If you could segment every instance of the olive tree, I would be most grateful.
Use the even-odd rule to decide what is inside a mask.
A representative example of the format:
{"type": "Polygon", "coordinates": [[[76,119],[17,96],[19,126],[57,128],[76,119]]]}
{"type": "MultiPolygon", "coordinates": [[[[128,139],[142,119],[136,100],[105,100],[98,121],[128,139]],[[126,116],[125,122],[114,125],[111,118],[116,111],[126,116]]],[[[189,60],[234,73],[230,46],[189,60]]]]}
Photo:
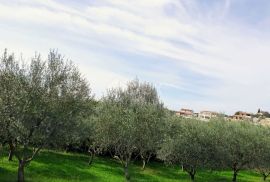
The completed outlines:
{"type": "Polygon", "coordinates": [[[232,181],[237,181],[237,176],[240,170],[245,169],[251,168],[253,162],[257,160],[257,155],[263,146],[261,140],[260,136],[260,131],[257,126],[252,124],[247,121],[237,122],[221,122],[218,121],[211,123],[211,129],[215,130],[217,135],[216,136],[219,142],[216,144],[215,149],[216,153],[213,156],[220,156],[216,162],[219,166],[219,167],[224,169],[231,168],[233,172],[233,176],[232,181]]]}
{"type": "Polygon", "coordinates": [[[158,106],[149,104],[145,104],[138,108],[137,117],[137,121],[136,134],[137,139],[136,143],[137,151],[143,163],[142,168],[143,169],[145,169],[146,164],[148,163],[151,158],[152,157],[156,156],[157,152],[160,147],[164,137],[165,129],[165,112],[163,108],[163,107],[158,106]]]}
{"type": "MultiPolygon", "coordinates": [[[[7,134],[6,133],[5,127],[5,123],[0,115],[0,155],[2,151],[2,148],[5,142],[4,142],[6,139],[7,134]]],[[[0,102],[0,108],[3,108],[1,99],[0,102]]]]}
{"type": "Polygon", "coordinates": [[[83,128],[81,128],[80,136],[82,144],[86,147],[88,148],[86,149],[89,155],[89,158],[88,165],[91,165],[93,162],[94,157],[97,153],[101,152],[99,147],[97,145],[98,141],[97,138],[98,137],[96,129],[96,124],[99,120],[98,116],[98,112],[99,102],[92,102],[91,104],[91,108],[92,108],[90,113],[91,113],[88,117],[83,120],[83,128]]]}
{"type": "Polygon", "coordinates": [[[55,142],[51,145],[54,145],[59,148],[59,147],[63,148],[67,152],[72,151],[83,152],[87,152],[89,144],[89,141],[94,134],[94,125],[93,118],[95,114],[96,101],[92,98],[93,99],[88,99],[88,102],[85,102],[84,106],[84,114],[75,122],[71,128],[67,128],[66,133],[68,133],[68,135],[63,135],[63,139],[55,142]]]}
{"type": "Polygon", "coordinates": [[[163,144],[161,149],[158,153],[158,157],[163,160],[168,164],[174,164],[182,166],[183,170],[189,174],[191,181],[195,181],[195,176],[198,168],[206,168],[213,152],[211,149],[211,141],[208,135],[208,128],[209,130],[208,124],[204,122],[191,119],[180,118],[173,116],[170,120],[168,134],[163,144]]]}
{"type": "Polygon", "coordinates": [[[99,121],[96,125],[97,137],[96,142],[98,143],[99,147],[112,153],[119,158],[124,169],[125,176],[127,180],[130,180],[130,177],[128,169],[129,164],[131,160],[132,155],[136,149],[135,126],[135,113],[133,112],[131,100],[123,90],[121,88],[117,89],[113,89],[108,92],[106,97],[102,98],[102,103],[99,109],[99,121]]]}
{"type": "MultiPolygon", "coordinates": [[[[54,142],[65,140],[67,135],[73,130],[74,126],[84,116],[87,109],[86,104],[91,98],[90,91],[87,82],[81,75],[77,69],[72,63],[64,60],[61,55],[54,51],[50,51],[47,61],[42,61],[39,55],[34,57],[29,65],[22,66],[13,59],[14,65],[10,64],[11,67],[17,66],[18,71],[11,71],[9,75],[15,75],[16,85],[17,89],[12,90],[16,96],[7,98],[1,94],[1,100],[4,100],[3,107],[9,107],[13,112],[12,116],[3,109],[0,113],[5,115],[6,124],[9,124],[6,128],[12,135],[7,137],[16,143],[14,153],[19,162],[18,171],[18,181],[24,181],[24,167],[29,164],[40,150],[47,145],[54,142]],[[10,105],[10,102],[15,104],[10,105]]],[[[7,81],[2,84],[8,86],[9,76],[6,76],[5,71],[1,71],[1,75],[7,81]]],[[[1,62],[1,66],[5,65],[5,60],[1,62]]],[[[1,92],[7,91],[5,87],[1,92]]]]}
{"type": "Polygon", "coordinates": [[[146,157],[152,154],[154,147],[149,144],[153,141],[157,145],[156,139],[150,139],[152,133],[155,132],[153,128],[159,121],[161,116],[162,108],[163,107],[158,98],[157,93],[153,86],[147,83],[140,83],[137,79],[128,83],[126,89],[120,88],[112,89],[108,91],[107,95],[102,98],[98,111],[99,115],[99,120],[96,124],[96,129],[97,135],[96,139],[98,146],[114,154],[118,158],[119,158],[123,166],[126,179],[129,180],[130,178],[128,167],[131,161],[133,155],[140,154],[146,157]]]}
{"type": "Polygon", "coordinates": [[[14,55],[8,55],[7,51],[6,49],[0,61],[0,117],[1,131],[0,135],[1,143],[9,145],[9,156],[8,158],[10,162],[13,158],[16,142],[14,127],[13,123],[15,123],[16,119],[20,116],[21,112],[21,102],[23,93],[22,86],[22,82],[23,77],[21,69],[18,62],[14,61],[14,55]]]}
{"type": "Polygon", "coordinates": [[[264,182],[269,177],[270,173],[270,132],[269,127],[262,126],[258,126],[257,128],[257,132],[258,131],[256,136],[258,143],[256,153],[254,160],[251,161],[251,168],[256,170],[256,171],[262,175],[264,182]]]}
{"type": "Polygon", "coordinates": [[[137,152],[142,160],[143,163],[142,168],[144,170],[146,163],[148,163],[151,158],[156,155],[157,151],[160,146],[163,139],[164,134],[164,130],[166,115],[163,105],[158,96],[158,94],[154,86],[148,83],[141,83],[136,79],[128,84],[127,91],[132,98],[137,104],[136,109],[135,122],[136,128],[136,139],[137,137],[136,144],[137,152]]]}

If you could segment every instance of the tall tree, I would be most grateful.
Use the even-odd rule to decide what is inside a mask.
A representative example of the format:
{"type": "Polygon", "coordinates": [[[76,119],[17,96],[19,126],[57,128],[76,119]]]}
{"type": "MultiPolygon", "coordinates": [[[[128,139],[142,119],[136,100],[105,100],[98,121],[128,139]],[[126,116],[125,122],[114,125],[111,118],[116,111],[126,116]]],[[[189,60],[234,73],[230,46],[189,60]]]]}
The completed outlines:
{"type": "MultiPolygon", "coordinates": [[[[120,160],[123,166],[126,180],[130,180],[130,177],[128,168],[133,154],[146,154],[141,150],[143,147],[141,142],[148,145],[150,140],[145,138],[150,138],[153,131],[154,133],[153,124],[158,122],[160,120],[162,109],[163,107],[159,100],[157,93],[154,87],[147,83],[141,83],[137,80],[133,80],[135,81],[129,82],[126,89],[120,88],[109,90],[106,96],[102,98],[99,110],[99,121],[96,125],[97,137],[98,145],[104,149],[114,153],[120,160]]],[[[152,153],[153,146],[144,146],[146,152],[152,153]]]]}
{"type": "Polygon", "coordinates": [[[21,89],[22,85],[22,77],[23,77],[19,63],[14,60],[14,55],[8,55],[7,51],[6,49],[0,61],[0,106],[1,104],[0,111],[0,117],[1,131],[1,143],[9,145],[9,161],[13,160],[14,150],[15,150],[16,140],[13,123],[15,123],[17,118],[20,114],[22,96],[24,91],[21,89]]]}
{"type": "Polygon", "coordinates": [[[97,137],[97,142],[100,148],[101,148],[115,154],[119,158],[124,169],[124,173],[127,181],[129,181],[130,177],[128,169],[131,158],[136,148],[135,128],[135,124],[134,119],[135,118],[134,113],[130,108],[131,103],[129,98],[126,95],[123,90],[119,88],[120,89],[113,89],[108,92],[107,96],[102,99],[102,103],[99,109],[99,121],[96,125],[97,137]]]}
{"type": "Polygon", "coordinates": [[[138,114],[137,120],[136,137],[138,138],[136,142],[136,147],[143,163],[142,168],[143,169],[145,169],[146,164],[148,163],[151,158],[152,157],[156,156],[158,150],[161,146],[162,141],[163,141],[165,130],[165,114],[166,114],[163,108],[157,105],[147,104],[145,104],[138,108],[137,114],[138,114]]]}
{"type": "MultiPolygon", "coordinates": [[[[18,181],[24,181],[24,167],[30,163],[41,148],[54,141],[64,140],[68,132],[72,132],[72,129],[85,114],[87,109],[86,104],[91,98],[89,88],[86,81],[80,74],[76,67],[70,62],[65,61],[60,54],[54,51],[50,51],[47,61],[42,61],[39,55],[32,59],[30,65],[23,66],[16,62],[12,56],[12,62],[16,63],[9,65],[17,71],[12,71],[6,76],[5,69],[1,70],[1,74],[6,82],[2,83],[7,89],[10,75],[14,75],[16,81],[15,85],[17,90],[13,89],[11,94],[15,94],[15,97],[10,97],[11,101],[1,94],[1,100],[4,100],[4,108],[8,106],[13,115],[6,114],[5,110],[1,110],[1,114],[5,114],[5,120],[11,122],[5,122],[10,126],[6,127],[8,133],[12,133],[12,136],[8,136],[8,139],[12,140],[16,143],[15,148],[15,155],[19,162],[18,173],[18,181]],[[9,102],[14,103],[10,106],[9,102]]],[[[1,66],[5,65],[5,59],[2,59],[1,66]]],[[[5,90],[1,90],[0,93],[4,93],[5,90]]]]}
{"type": "Polygon", "coordinates": [[[147,162],[149,162],[150,158],[156,155],[157,151],[160,146],[163,139],[164,134],[164,130],[166,115],[163,105],[158,96],[158,94],[155,88],[152,84],[146,83],[140,83],[138,79],[136,79],[129,83],[127,88],[127,92],[131,95],[132,99],[135,100],[136,114],[135,122],[137,122],[136,125],[136,147],[141,158],[143,162],[142,169],[144,169],[147,162]]]}

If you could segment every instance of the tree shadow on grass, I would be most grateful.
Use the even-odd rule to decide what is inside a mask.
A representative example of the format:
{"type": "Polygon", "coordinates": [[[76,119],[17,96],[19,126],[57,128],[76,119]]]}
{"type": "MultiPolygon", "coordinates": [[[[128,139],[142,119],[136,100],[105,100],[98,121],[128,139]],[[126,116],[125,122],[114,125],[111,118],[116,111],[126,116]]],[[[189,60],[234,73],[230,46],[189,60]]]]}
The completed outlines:
{"type": "Polygon", "coordinates": [[[0,167],[0,181],[2,182],[6,182],[15,181],[17,180],[16,175],[18,174],[14,171],[13,171],[0,167]]]}
{"type": "MultiPolygon", "coordinates": [[[[123,169],[119,161],[108,157],[95,157],[92,166],[87,165],[89,157],[87,155],[67,153],[62,153],[44,150],[38,155],[25,170],[27,181],[33,182],[42,181],[54,181],[59,179],[65,181],[120,181],[125,181],[123,169]]],[[[189,181],[189,175],[186,173],[181,171],[180,167],[174,166],[166,166],[162,163],[158,162],[152,162],[147,166],[144,172],[141,168],[141,163],[135,162],[130,165],[131,181],[149,182],[154,181],[175,181],[189,181]]],[[[203,170],[196,173],[196,182],[220,182],[231,181],[232,175],[230,171],[212,171],[203,170]]],[[[252,182],[252,179],[258,178],[258,174],[243,171],[239,173],[238,180],[240,182],[252,182]],[[245,178],[250,178],[250,180],[245,180],[245,178]]],[[[9,171],[0,167],[0,181],[2,182],[7,177],[11,177],[10,179],[16,179],[16,172],[9,171]],[[6,173],[2,179],[2,173],[6,173]]]]}
{"type": "MultiPolygon", "coordinates": [[[[153,162],[146,166],[145,172],[144,170],[143,173],[147,173],[147,175],[151,176],[153,180],[156,180],[157,175],[160,179],[177,180],[189,180],[189,176],[184,173],[182,173],[180,172],[180,168],[175,166],[167,166],[163,163],[159,162],[153,162]]],[[[142,171],[141,169],[140,171],[142,171]]]]}
{"type": "MultiPolygon", "coordinates": [[[[98,177],[85,170],[89,168],[87,164],[88,159],[87,156],[76,154],[77,155],[69,154],[63,154],[55,152],[49,151],[41,151],[34,159],[30,164],[25,167],[25,178],[27,182],[48,181],[57,180],[62,181],[60,180],[73,181],[99,181],[98,177]]],[[[6,161],[2,164],[7,165],[13,169],[15,168],[15,171],[10,171],[4,166],[2,168],[0,164],[0,182],[5,181],[9,182],[17,180],[17,171],[16,171],[18,163],[17,159],[14,158],[14,161],[10,162],[6,161]]],[[[7,152],[5,150],[3,154],[2,152],[0,155],[1,160],[5,160],[3,158],[7,156],[7,152]]]]}
{"type": "MultiPolygon", "coordinates": [[[[226,182],[231,181],[233,176],[232,171],[214,171],[205,170],[201,171],[198,171],[197,178],[198,180],[196,181],[202,182],[206,181],[207,178],[207,182],[226,182]]],[[[258,178],[258,174],[251,172],[240,171],[240,172],[237,177],[237,182],[254,182],[254,176],[256,178],[258,178]]],[[[255,180],[256,181],[258,181],[258,179],[255,180]]]]}
{"type": "MultiPolygon", "coordinates": [[[[27,176],[33,179],[37,179],[37,177],[47,179],[58,179],[70,181],[74,181],[72,180],[79,181],[85,180],[92,181],[99,181],[98,177],[92,174],[88,171],[87,170],[87,157],[86,157],[79,155],[74,156],[69,154],[62,154],[53,152],[45,151],[39,154],[30,164],[25,170],[27,173],[26,177],[27,176]]],[[[33,182],[37,180],[32,180],[33,182]]]]}

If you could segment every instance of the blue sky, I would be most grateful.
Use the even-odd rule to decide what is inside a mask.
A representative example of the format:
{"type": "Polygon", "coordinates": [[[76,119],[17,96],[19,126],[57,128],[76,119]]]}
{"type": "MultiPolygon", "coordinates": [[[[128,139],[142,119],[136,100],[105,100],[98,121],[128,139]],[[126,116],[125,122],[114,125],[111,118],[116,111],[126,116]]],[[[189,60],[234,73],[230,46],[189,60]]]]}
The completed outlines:
{"type": "Polygon", "coordinates": [[[44,58],[50,49],[55,48],[67,58],[74,61],[88,80],[97,98],[106,93],[106,89],[117,86],[124,86],[126,82],[137,77],[141,80],[152,82],[156,87],[165,105],[174,110],[182,108],[191,108],[196,111],[205,110],[212,110],[231,114],[238,110],[256,112],[258,108],[270,111],[270,59],[270,0],[135,0],[84,0],[80,1],[62,0],[0,0],[0,50],[7,48],[10,52],[14,52],[18,58],[22,53],[24,59],[29,60],[36,52],[41,53],[44,58]]]}

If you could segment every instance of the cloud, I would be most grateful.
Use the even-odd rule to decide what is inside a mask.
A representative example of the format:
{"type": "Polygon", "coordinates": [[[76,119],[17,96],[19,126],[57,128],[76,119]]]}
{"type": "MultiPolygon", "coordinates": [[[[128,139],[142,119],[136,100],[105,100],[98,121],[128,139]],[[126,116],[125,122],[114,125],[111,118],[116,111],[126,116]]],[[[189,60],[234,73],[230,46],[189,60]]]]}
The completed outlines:
{"type": "MultiPolygon", "coordinates": [[[[270,42],[268,33],[244,23],[238,21],[237,14],[233,14],[236,4],[229,0],[219,1],[177,0],[140,0],[136,1],[108,0],[85,2],[79,6],[73,6],[70,1],[63,2],[48,0],[21,0],[17,1],[7,1],[0,4],[0,49],[8,48],[16,52],[22,52],[29,58],[31,50],[40,52],[44,55],[51,48],[57,48],[77,63],[91,83],[98,95],[102,95],[108,87],[115,85],[122,85],[128,80],[137,76],[144,80],[154,82],[166,104],[172,109],[176,109],[182,106],[192,107],[198,110],[207,108],[220,111],[231,112],[237,109],[252,111],[258,107],[263,107],[270,110],[270,106],[267,102],[270,88],[268,79],[270,75],[267,69],[270,65],[267,59],[270,42]]],[[[265,21],[270,18],[267,14],[262,20],[261,26],[266,25],[265,21]]]]}

